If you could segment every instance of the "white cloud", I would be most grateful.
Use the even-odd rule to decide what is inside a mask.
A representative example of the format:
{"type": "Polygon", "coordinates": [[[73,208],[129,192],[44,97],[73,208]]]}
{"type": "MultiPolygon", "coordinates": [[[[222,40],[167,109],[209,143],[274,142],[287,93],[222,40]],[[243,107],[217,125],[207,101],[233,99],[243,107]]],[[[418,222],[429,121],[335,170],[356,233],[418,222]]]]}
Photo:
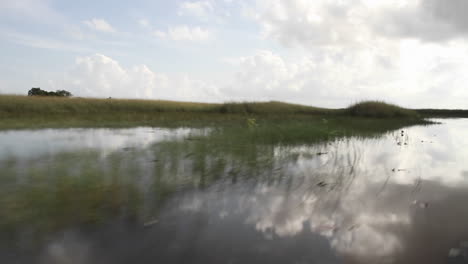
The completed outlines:
{"type": "MultiPolygon", "coordinates": [[[[369,69],[375,66],[371,60],[368,65],[362,64],[360,69],[342,66],[343,60],[352,60],[337,52],[299,58],[286,58],[265,50],[250,56],[237,59],[237,71],[233,78],[223,91],[230,97],[237,100],[278,100],[325,106],[345,105],[351,103],[352,99],[358,97],[361,90],[353,85],[360,79],[369,77],[376,73],[369,69]]],[[[357,54],[356,59],[364,60],[366,56],[357,54]]]]}
{"type": "Polygon", "coordinates": [[[211,14],[213,12],[214,8],[211,2],[206,0],[204,1],[189,1],[183,2],[179,4],[179,9],[178,14],[183,16],[184,15],[188,15],[197,17],[201,18],[205,18],[211,14]]]}
{"type": "Polygon", "coordinates": [[[148,28],[150,27],[150,23],[148,19],[139,19],[138,22],[139,25],[144,28],[148,28]]]}
{"type": "Polygon", "coordinates": [[[64,81],[64,87],[70,87],[70,91],[78,96],[129,98],[161,99],[182,100],[209,101],[217,101],[219,96],[216,87],[212,84],[183,75],[172,76],[167,74],[154,72],[147,65],[140,65],[127,68],[120,65],[116,60],[101,54],[95,54],[95,55],[77,58],[75,66],[65,74],[64,81]]]}
{"type": "Polygon", "coordinates": [[[312,47],[318,45],[342,45],[343,43],[358,42],[361,35],[366,34],[366,27],[363,27],[361,19],[361,11],[356,0],[345,1],[321,0],[310,1],[304,0],[280,0],[272,2],[267,0],[258,0],[255,9],[250,11],[250,15],[259,23],[263,30],[263,36],[274,39],[287,46],[293,46],[298,45],[306,47],[312,47]]]}
{"type": "Polygon", "coordinates": [[[468,92],[465,92],[463,83],[467,81],[466,75],[468,54],[466,49],[468,28],[468,20],[461,10],[467,5],[465,1],[419,0],[352,0],[348,1],[332,0],[280,0],[276,1],[258,0],[247,10],[246,14],[260,24],[262,36],[267,40],[273,40],[289,48],[301,47],[295,50],[298,57],[261,53],[248,57],[240,67],[235,85],[227,89],[233,95],[244,95],[249,89],[260,96],[277,100],[290,100],[303,103],[328,106],[342,106],[363,99],[381,99],[413,107],[456,107],[449,102],[456,103],[457,107],[468,107],[462,100],[468,99],[468,92]],[[243,83],[249,87],[244,90],[240,88],[243,83]]]}
{"type": "MultiPolygon", "coordinates": [[[[267,50],[260,50],[250,56],[228,59],[235,69],[219,80],[195,78],[187,74],[171,74],[156,72],[145,65],[125,67],[112,58],[99,54],[78,58],[72,70],[66,72],[64,80],[57,82],[57,87],[66,87],[76,96],[159,99],[218,102],[234,100],[276,100],[328,107],[343,107],[358,100],[369,99],[380,99],[413,107],[465,107],[468,94],[463,85],[468,81],[463,73],[468,71],[468,62],[457,57],[464,49],[463,42],[452,46],[453,54],[443,54],[444,49],[434,45],[426,46],[422,49],[413,41],[408,41],[396,53],[399,58],[392,60],[375,51],[369,52],[360,51],[352,54],[341,51],[319,50],[317,54],[304,57],[284,57],[267,50]],[[427,53],[435,54],[428,58],[427,53]]],[[[468,57],[466,53],[463,58],[468,57]]]]}
{"type": "Polygon", "coordinates": [[[97,31],[112,33],[116,32],[116,31],[107,21],[103,19],[94,18],[90,20],[83,21],[84,24],[90,28],[97,31]]]}
{"type": "Polygon", "coordinates": [[[263,36],[275,40],[288,47],[300,46],[311,50],[317,46],[338,46],[365,45],[378,38],[387,37],[398,39],[417,39],[425,41],[440,42],[458,38],[466,38],[468,34],[468,18],[465,14],[468,2],[464,0],[447,1],[443,0],[382,0],[378,1],[364,0],[351,0],[347,1],[335,0],[280,0],[272,2],[268,0],[257,0],[255,5],[248,10],[248,15],[256,20],[261,27],[263,36]]]}
{"type": "Polygon", "coordinates": [[[468,70],[468,53],[465,42],[454,42],[448,47],[432,44],[421,45],[418,41],[406,40],[396,45],[383,48],[386,52],[376,49],[364,50],[360,49],[354,50],[321,48],[304,56],[284,56],[268,50],[260,50],[249,56],[227,59],[233,69],[218,74],[213,78],[213,74],[203,78],[186,73],[172,74],[154,71],[146,65],[124,66],[112,58],[99,54],[78,58],[71,70],[66,71],[63,78],[41,74],[44,78],[34,79],[34,82],[45,87],[65,88],[77,96],[160,99],[218,102],[236,100],[276,100],[328,107],[344,107],[359,100],[368,99],[378,99],[413,107],[426,107],[467,108],[468,92],[464,87],[468,80],[465,74],[468,70]]]}
{"type": "Polygon", "coordinates": [[[468,79],[464,73],[468,71],[468,63],[463,58],[468,58],[468,52],[464,47],[464,42],[451,44],[452,53],[445,53],[446,48],[438,45],[429,44],[423,45],[416,41],[407,40],[395,45],[390,45],[383,50],[373,49],[357,49],[353,51],[342,49],[319,48],[307,56],[301,57],[286,57],[265,50],[259,51],[252,55],[236,59],[228,59],[230,63],[235,65],[236,72],[227,82],[223,83],[222,93],[228,98],[235,100],[280,100],[312,105],[332,107],[342,107],[360,100],[378,99],[401,104],[411,107],[460,107],[467,107],[463,100],[468,99],[468,92],[463,88],[468,79]]]}
{"type": "Polygon", "coordinates": [[[208,29],[206,29],[199,27],[190,27],[186,25],[180,25],[182,26],[169,27],[167,31],[163,31],[157,30],[153,31],[153,34],[157,37],[163,39],[168,39],[176,41],[180,41],[203,42],[207,42],[213,39],[214,35],[212,31],[208,29]]]}

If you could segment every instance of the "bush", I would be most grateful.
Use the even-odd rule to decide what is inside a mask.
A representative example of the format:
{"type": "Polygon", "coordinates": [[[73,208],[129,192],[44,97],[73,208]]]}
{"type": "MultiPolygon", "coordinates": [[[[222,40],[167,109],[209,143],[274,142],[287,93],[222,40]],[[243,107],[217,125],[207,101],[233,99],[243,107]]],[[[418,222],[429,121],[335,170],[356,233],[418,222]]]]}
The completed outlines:
{"type": "Polygon", "coordinates": [[[386,103],[378,101],[364,101],[366,102],[361,102],[348,107],[345,111],[352,116],[373,117],[381,118],[398,117],[418,117],[418,113],[413,110],[403,108],[396,105],[386,103]]]}

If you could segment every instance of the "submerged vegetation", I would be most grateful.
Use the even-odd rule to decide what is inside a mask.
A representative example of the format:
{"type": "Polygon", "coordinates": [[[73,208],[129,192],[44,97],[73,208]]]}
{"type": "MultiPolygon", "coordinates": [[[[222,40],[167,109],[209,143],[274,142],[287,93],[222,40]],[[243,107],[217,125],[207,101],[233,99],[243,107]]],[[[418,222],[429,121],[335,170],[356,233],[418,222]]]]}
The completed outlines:
{"type": "MultiPolygon", "coordinates": [[[[185,137],[157,142],[145,148],[124,148],[104,154],[91,149],[45,154],[22,160],[12,156],[0,161],[0,227],[4,240],[14,240],[26,233],[34,238],[40,238],[68,228],[98,226],[118,220],[130,221],[142,226],[158,217],[158,211],[165,201],[177,192],[209,187],[220,180],[234,183],[245,178],[268,182],[283,181],[290,173],[288,166],[298,158],[297,147],[316,145],[300,155],[311,157],[323,155],[331,151],[332,142],[348,136],[375,136],[410,125],[429,123],[410,110],[378,102],[366,102],[344,109],[329,109],[277,102],[215,104],[165,101],[104,99],[13,96],[0,96],[0,129],[59,127],[118,127],[141,126],[174,127],[201,127],[185,137]]],[[[148,128],[148,133],[154,133],[157,129],[148,128]]]]}
{"type": "Polygon", "coordinates": [[[271,102],[211,103],[177,102],[173,101],[153,100],[109,99],[48,97],[36,96],[32,97],[9,95],[0,95],[0,129],[63,127],[119,127],[142,126],[163,126],[167,127],[186,126],[202,126],[220,124],[244,124],[246,120],[253,118],[260,122],[267,120],[294,120],[304,122],[312,122],[325,125],[321,122],[324,118],[328,120],[363,118],[377,118],[399,119],[399,121],[386,121],[390,122],[415,123],[424,123],[417,112],[381,102],[362,102],[343,109],[335,109],[323,108],[272,101],[271,102]]]}
{"type": "MultiPolygon", "coordinates": [[[[343,118],[334,119],[268,120],[247,119],[243,125],[228,125],[205,129],[194,129],[181,137],[173,136],[163,141],[154,143],[144,148],[133,148],[125,147],[109,152],[92,149],[82,149],[52,153],[43,153],[30,158],[18,158],[13,156],[0,161],[0,219],[0,233],[4,234],[3,239],[14,239],[25,232],[38,239],[62,230],[75,227],[98,227],[113,221],[130,221],[142,226],[156,218],[159,209],[167,199],[178,192],[200,188],[207,188],[220,181],[236,183],[237,181],[250,179],[272,183],[282,181],[290,175],[289,164],[293,164],[299,158],[298,147],[315,145],[302,151],[302,155],[308,159],[326,154],[334,149],[333,142],[337,145],[343,136],[376,136],[409,124],[400,122],[396,119],[387,120],[355,117],[351,123],[343,118]],[[316,144],[326,140],[327,144],[316,144]],[[26,232],[23,226],[28,226],[26,232]]],[[[156,132],[148,128],[148,133],[156,132]]]]}

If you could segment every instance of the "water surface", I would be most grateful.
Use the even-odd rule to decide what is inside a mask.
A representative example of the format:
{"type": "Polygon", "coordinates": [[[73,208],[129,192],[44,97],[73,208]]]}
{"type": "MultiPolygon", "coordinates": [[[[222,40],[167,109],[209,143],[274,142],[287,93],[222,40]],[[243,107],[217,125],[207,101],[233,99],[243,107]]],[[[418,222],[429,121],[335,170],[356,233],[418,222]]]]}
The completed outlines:
{"type": "Polygon", "coordinates": [[[284,144],[252,144],[244,142],[233,142],[216,129],[179,129],[175,130],[148,128],[120,129],[84,129],[0,132],[0,259],[3,263],[464,263],[448,257],[462,251],[463,242],[468,240],[468,140],[465,136],[468,119],[443,120],[441,125],[411,127],[370,138],[342,138],[319,144],[288,145],[284,144]]]}

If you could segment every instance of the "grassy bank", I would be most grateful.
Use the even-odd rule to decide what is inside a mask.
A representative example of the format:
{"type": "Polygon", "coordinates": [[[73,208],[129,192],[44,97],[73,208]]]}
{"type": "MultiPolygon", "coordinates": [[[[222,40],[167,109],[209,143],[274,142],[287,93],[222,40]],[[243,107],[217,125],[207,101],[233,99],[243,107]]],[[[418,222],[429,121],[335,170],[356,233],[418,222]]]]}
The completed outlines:
{"type": "Polygon", "coordinates": [[[416,122],[421,122],[417,112],[381,102],[367,102],[359,103],[344,109],[330,109],[278,102],[251,102],[214,104],[216,103],[200,103],[151,100],[107,99],[83,98],[35,97],[8,95],[0,95],[0,129],[43,128],[52,127],[125,127],[145,125],[150,126],[202,126],[220,123],[245,123],[246,119],[253,118],[259,120],[312,120],[325,118],[332,119],[347,117],[384,118],[410,119],[416,122]]]}
{"type": "Polygon", "coordinates": [[[152,113],[150,114],[173,112],[212,113],[223,113],[221,114],[234,113],[262,114],[273,113],[288,113],[295,114],[299,113],[310,114],[322,114],[333,110],[329,109],[277,102],[228,103],[219,104],[211,103],[201,103],[153,100],[119,99],[74,98],[46,97],[36,97],[5,95],[0,95],[0,116],[31,114],[38,115],[55,115],[60,114],[75,115],[79,114],[134,113],[152,113]]]}

